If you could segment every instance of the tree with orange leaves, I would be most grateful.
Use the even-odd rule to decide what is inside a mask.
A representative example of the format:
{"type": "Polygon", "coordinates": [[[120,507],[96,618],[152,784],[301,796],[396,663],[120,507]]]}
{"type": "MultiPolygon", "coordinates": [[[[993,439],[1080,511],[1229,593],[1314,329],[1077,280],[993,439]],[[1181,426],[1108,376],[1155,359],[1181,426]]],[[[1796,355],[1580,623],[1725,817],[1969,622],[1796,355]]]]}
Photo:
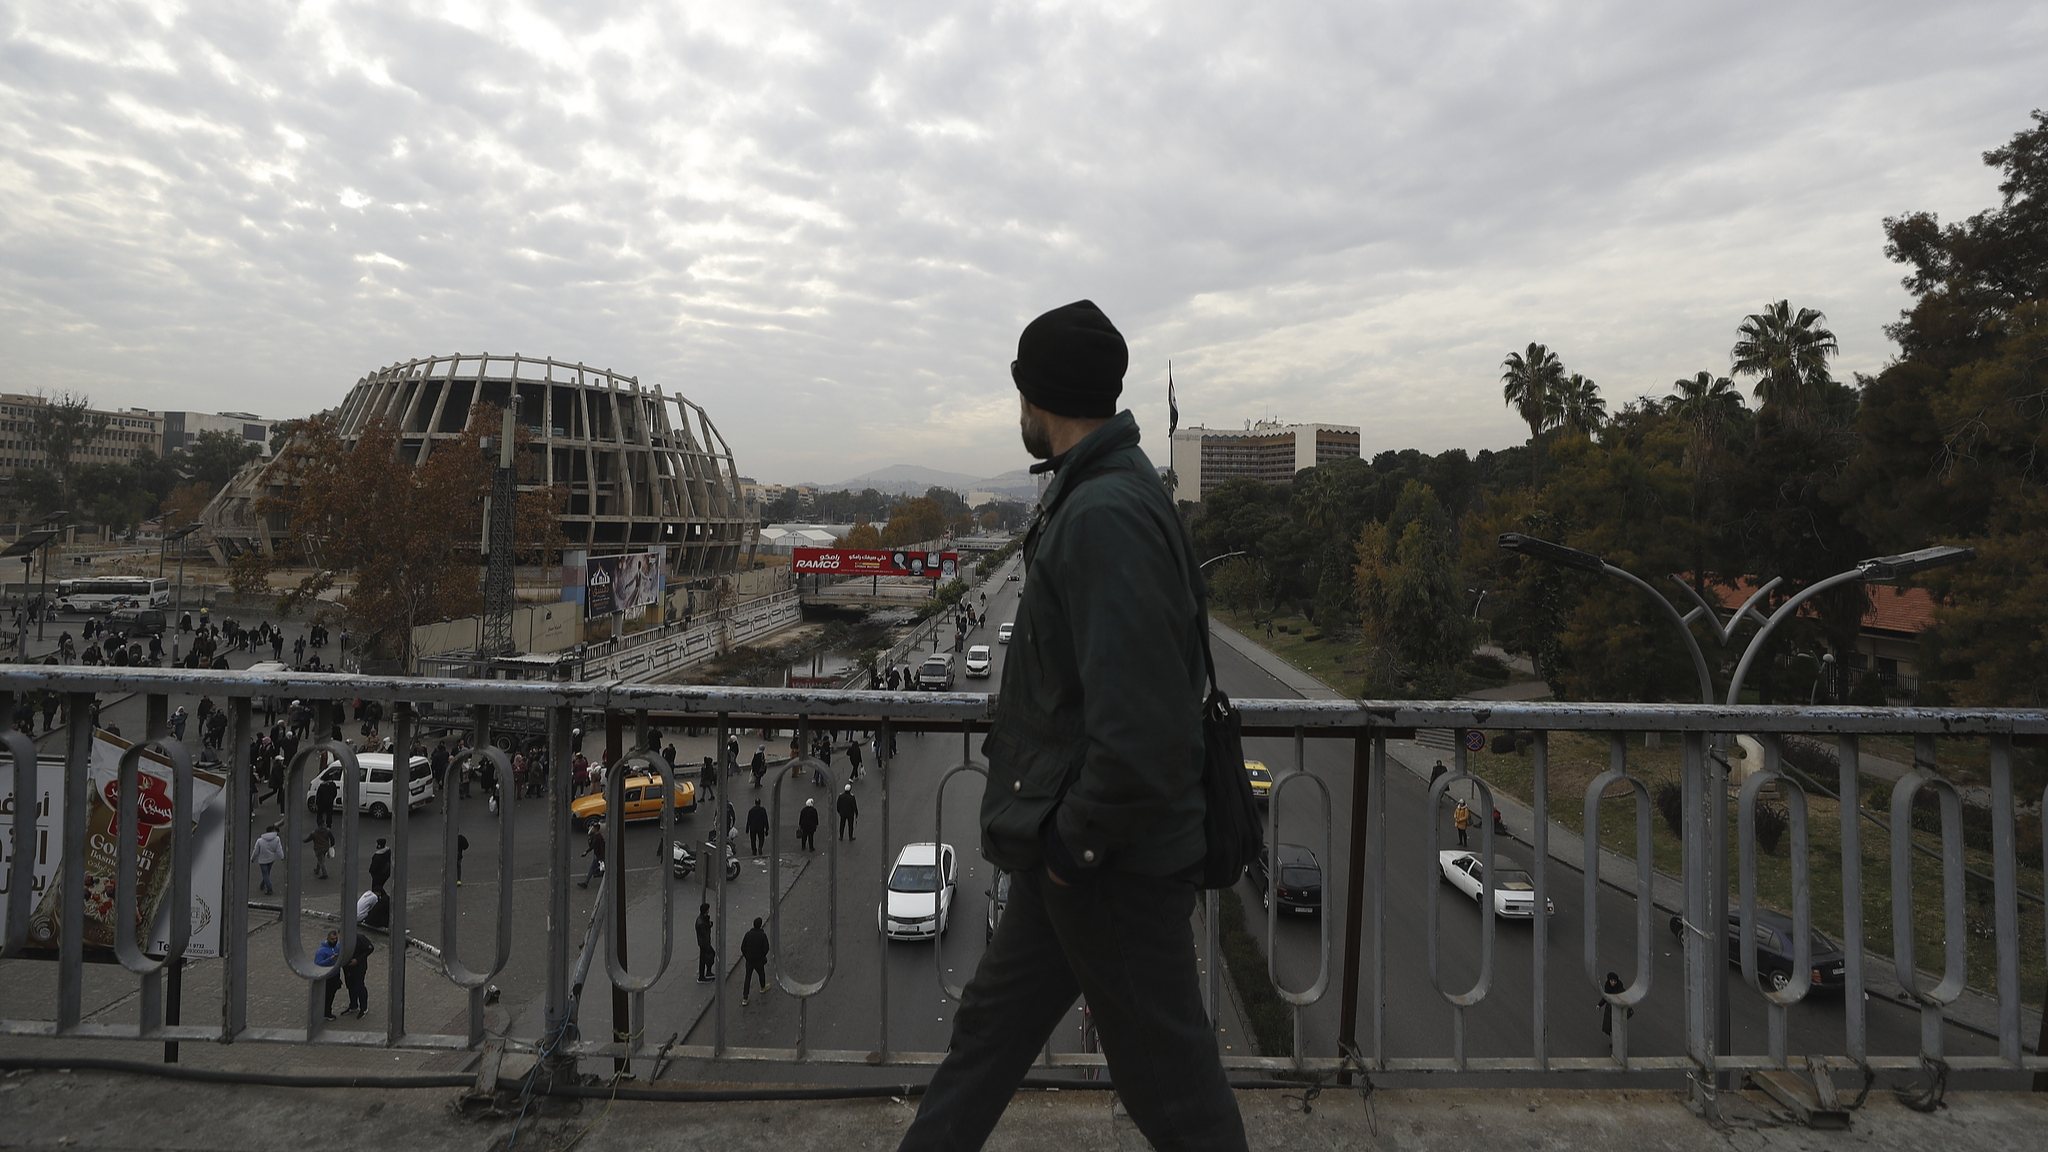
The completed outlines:
{"type": "MultiPolygon", "coordinates": [[[[332,416],[307,420],[278,460],[271,494],[256,502],[259,516],[284,515],[289,528],[283,559],[313,568],[279,598],[279,607],[287,612],[315,606],[340,584],[348,585],[336,602],[368,653],[411,666],[413,628],[429,621],[475,615],[482,610],[480,583],[483,497],[488,491],[493,460],[481,449],[480,438],[500,426],[498,408],[474,406],[462,438],[436,444],[424,463],[403,450],[397,424],[380,418],[365,425],[353,444],[344,441],[332,416]]],[[[557,519],[567,492],[558,486],[521,493],[515,516],[515,537],[526,555],[539,562],[558,560],[563,541],[557,519]]]]}

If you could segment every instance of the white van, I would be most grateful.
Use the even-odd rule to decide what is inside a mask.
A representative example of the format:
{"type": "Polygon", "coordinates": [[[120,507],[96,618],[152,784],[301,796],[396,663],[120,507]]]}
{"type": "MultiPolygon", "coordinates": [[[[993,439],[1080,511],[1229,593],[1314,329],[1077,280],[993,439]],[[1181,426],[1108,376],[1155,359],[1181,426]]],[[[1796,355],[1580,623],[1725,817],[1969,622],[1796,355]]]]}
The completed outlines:
{"type": "Polygon", "coordinates": [[[928,656],[917,672],[917,688],[930,691],[951,691],[955,682],[955,663],[952,654],[941,653],[928,656]]]}
{"type": "MultiPolygon", "coordinates": [[[[386,753],[360,753],[356,756],[366,777],[359,784],[359,810],[377,818],[388,818],[393,812],[393,755],[386,753]]],[[[435,791],[430,762],[426,757],[413,757],[410,770],[410,807],[415,809],[433,800],[435,791]]],[[[306,796],[308,811],[317,811],[317,794],[322,781],[334,781],[338,788],[343,788],[341,763],[331,764],[310,779],[306,796]]],[[[343,792],[337,792],[337,806],[341,803],[343,792]]]]}

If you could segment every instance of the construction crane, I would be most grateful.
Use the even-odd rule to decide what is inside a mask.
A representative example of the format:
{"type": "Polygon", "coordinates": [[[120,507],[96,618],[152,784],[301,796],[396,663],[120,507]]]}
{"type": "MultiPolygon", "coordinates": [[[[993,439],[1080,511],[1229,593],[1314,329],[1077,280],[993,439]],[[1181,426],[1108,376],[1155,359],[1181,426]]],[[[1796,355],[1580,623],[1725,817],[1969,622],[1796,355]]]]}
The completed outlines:
{"type": "MultiPolygon", "coordinates": [[[[512,634],[512,617],[515,601],[513,525],[516,497],[513,449],[515,420],[521,399],[515,393],[504,410],[501,433],[497,440],[498,457],[485,507],[482,547],[485,561],[484,582],[484,612],[478,648],[478,656],[488,658],[510,655],[516,651],[512,634]]],[[[486,453],[493,447],[492,439],[486,436],[481,443],[486,453]]]]}

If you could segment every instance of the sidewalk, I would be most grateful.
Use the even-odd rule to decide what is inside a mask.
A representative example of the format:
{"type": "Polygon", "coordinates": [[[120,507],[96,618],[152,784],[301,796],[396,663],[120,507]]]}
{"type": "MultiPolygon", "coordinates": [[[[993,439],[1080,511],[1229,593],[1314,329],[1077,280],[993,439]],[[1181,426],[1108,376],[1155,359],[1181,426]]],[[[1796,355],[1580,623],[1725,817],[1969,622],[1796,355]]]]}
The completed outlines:
{"type": "MultiPolygon", "coordinates": [[[[1,1146],[219,1151],[315,1146],[326,1152],[383,1152],[388,1149],[504,1149],[517,1123],[517,1149],[636,1152],[682,1148],[735,1152],[893,1148],[915,1114],[916,1099],[889,1095],[847,1100],[658,1102],[625,1098],[548,1099],[521,1118],[516,1095],[500,1092],[497,1108],[468,1119],[453,1105],[461,1089],[303,1088],[184,1082],[103,1071],[23,1071],[0,1078],[1,1146]]],[[[1949,1093],[1946,1108],[1932,1113],[1909,1111],[1885,1092],[1873,1093],[1846,1131],[1816,1131],[1786,1123],[1749,1092],[1721,1097],[1732,1128],[1718,1131],[1687,1111],[1675,1092],[1431,1088],[1362,1092],[1333,1086],[1304,1101],[1299,1090],[1237,1091],[1252,1149],[1383,1149],[1400,1152],[1464,1152],[1470,1148],[1586,1152],[1728,1152],[1919,1152],[1928,1148],[1996,1152],[2038,1149],[2048,1125],[2048,1096],[2017,1093],[1949,1093]]],[[[1077,1149],[1146,1148],[1142,1135],[1109,1092],[1023,1090],[1013,1099],[986,1147],[994,1152],[1073,1152],[1077,1149]]]]}
{"type": "MultiPolygon", "coordinates": [[[[1271,676],[1310,699],[1340,699],[1345,697],[1224,624],[1211,620],[1214,635],[1250,659],[1271,676]]],[[[1997,1036],[1999,1014],[1996,996],[1968,987],[1944,1012],[1947,1020],[1985,1036],[1997,1036]]],[[[1865,949],[1864,977],[1868,994],[1911,1007],[1918,1007],[1897,979],[1892,957],[1865,949]]],[[[1447,758],[1441,751],[1414,741],[1388,740],[1388,758],[1427,784],[1435,761],[1447,758]]],[[[1549,859],[1583,876],[1584,839],[1553,819],[1548,832],[1549,859]]],[[[1600,849],[1600,882],[1633,895],[1636,865],[1633,858],[1607,848],[1600,849]]],[[[1512,838],[1524,844],[1533,844],[1533,809],[1513,797],[1495,793],[1496,803],[1512,838]]],[[[1683,889],[1680,879],[1660,871],[1652,871],[1652,901],[1657,908],[1674,916],[1683,910],[1683,889]]],[[[2040,1034],[2041,1012],[2022,1006],[2023,1047],[2029,1054],[2036,1050],[2031,1038],[2040,1034]]],[[[1923,981],[1930,987],[1939,982],[1939,974],[1923,973],[1923,981]]],[[[1902,767],[1880,760],[1883,767],[1903,771],[1902,767]]],[[[1865,757],[1863,765],[1868,771],[1874,758],[1865,757]]]]}

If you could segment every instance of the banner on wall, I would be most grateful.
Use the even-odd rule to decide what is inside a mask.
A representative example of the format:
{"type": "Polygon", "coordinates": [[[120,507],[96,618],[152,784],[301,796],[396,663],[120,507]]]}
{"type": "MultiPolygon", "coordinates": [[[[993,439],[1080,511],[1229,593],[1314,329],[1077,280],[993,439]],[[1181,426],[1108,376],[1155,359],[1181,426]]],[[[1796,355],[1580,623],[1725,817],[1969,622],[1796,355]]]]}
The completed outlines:
{"type": "Polygon", "coordinates": [[[958,575],[959,567],[958,553],[952,552],[931,552],[899,549],[873,550],[795,548],[792,559],[793,570],[800,573],[870,576],[886,575],[949,579],[958,575]]]}
{"type": "Polygon", "coordinates": [[[662,556],[658,551],[619,556],[588,559],[585,564],[584,597],[586,617],[597,617],[613,613],[635,611],[658,602],[663,586],[662,556]]]}

